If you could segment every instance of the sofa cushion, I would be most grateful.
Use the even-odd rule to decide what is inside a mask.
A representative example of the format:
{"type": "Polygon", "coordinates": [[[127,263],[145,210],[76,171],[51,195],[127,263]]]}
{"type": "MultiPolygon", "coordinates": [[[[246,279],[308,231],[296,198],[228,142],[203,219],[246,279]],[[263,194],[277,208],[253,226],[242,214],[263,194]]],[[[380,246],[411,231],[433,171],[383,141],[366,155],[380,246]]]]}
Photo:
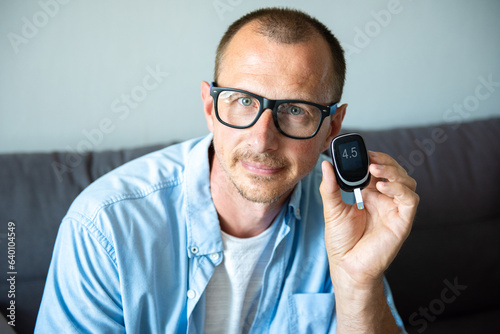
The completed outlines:
{"type": "MultiPolygon", "coordinates": [[[[82,154],[68,152],[64,153],[8,154],[0,155],[0,222],[2,227],[0,244],[5,247],[7,222],[11,221],[15,222],[16,264],[16,333],[32,333],[35,323],[55,240],[59,225],[72,202],[83,189],[100,176],[128,161],[147,153],[161,148],[166,145],[156,145],[136,149],[99,152],[90,152],[82,154]]],[[[6,293],[0,293],[0,311],[4,313],[10,301],[6,293]]],[[[6,259],[2,259],[0,267],[4,274],[9,272],[6,259]]],[[[0,280],[0,291],[8,291],[7,280],[0,280]]]]}
{"type": "Polygon", "coordinates": [[[431,330],[432,323],[452,317],[458,317],[496,309],[495,317],[489,317],[491,326],[500,313],[500,290],[497,285],[500,280],[500,244],[498,240],[500,231],[500,193],[500,118],[465,123],[448,124],[415,128],[378,131],[361,131],[369,149],[389,153],[400,163],[417,182],[417,192],[421,199],[411,234],[387,273],[399,312],[409,329],[422,329],[423,319],[428,322],[431,330]],[[455,298],[449,285],[460,287],[455,298]]]}

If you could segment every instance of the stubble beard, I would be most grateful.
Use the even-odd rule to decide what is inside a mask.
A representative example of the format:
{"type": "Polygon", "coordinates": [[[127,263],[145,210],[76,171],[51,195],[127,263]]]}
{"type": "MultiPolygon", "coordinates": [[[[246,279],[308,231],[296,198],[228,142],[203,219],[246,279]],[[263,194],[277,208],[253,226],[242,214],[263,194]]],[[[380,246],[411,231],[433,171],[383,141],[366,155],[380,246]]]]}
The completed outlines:
{"type": "Polygon", "coordinates": [[[228,166],[225,162],[224,157],[220,155],[214,145],[215,156],[226,175],[240,195],[245,199],[253,203],[266,204],[276,203],[296,185],[287,178],[287,173],[289,170],[289,164],[287,160],[281,157],[268,153],[257,154],[249,151],[237,150],[233,152],[228,166]],[[251,174],[250,175],[239,173],[236,170],[241,161],[260,163],[273,168],[281,168],[282,170],[276,175],[266,176],[251,174]]]}

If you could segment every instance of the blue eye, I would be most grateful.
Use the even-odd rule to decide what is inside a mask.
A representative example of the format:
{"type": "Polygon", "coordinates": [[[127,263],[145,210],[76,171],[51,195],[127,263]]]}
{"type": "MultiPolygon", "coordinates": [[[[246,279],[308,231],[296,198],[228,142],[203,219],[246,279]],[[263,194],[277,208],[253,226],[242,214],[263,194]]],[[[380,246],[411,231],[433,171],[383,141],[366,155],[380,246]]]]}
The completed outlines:
{"type": "Polygon", "coordinates": [[[302,108],[295,106],[291,106],[289,109],[289,113],[292,115],[296,116],[300,115],[304,112],[302,108]]]}
{"type": "Polygon", "coordinates": [[[242,97],[237,100],[244,106],[251,106],[253,102],[253,99],[249,97],[242,97]]]}

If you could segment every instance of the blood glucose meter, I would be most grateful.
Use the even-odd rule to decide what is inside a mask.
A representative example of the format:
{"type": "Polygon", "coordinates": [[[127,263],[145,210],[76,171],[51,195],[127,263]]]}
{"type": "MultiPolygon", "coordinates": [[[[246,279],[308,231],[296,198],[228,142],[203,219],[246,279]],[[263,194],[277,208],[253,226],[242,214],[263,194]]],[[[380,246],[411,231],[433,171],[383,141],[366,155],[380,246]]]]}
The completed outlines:
{"type": "Polygon", "coordinates": [[[360,191],[369,184],[370,180],[368,151],[362,137],[356,133],[350,133],[337,136],[332,140],[330,148],[336,177],[338,183],[341,189],[348,192],[354,192],[358,208],[363,210],[364,206],[360,191]]]}

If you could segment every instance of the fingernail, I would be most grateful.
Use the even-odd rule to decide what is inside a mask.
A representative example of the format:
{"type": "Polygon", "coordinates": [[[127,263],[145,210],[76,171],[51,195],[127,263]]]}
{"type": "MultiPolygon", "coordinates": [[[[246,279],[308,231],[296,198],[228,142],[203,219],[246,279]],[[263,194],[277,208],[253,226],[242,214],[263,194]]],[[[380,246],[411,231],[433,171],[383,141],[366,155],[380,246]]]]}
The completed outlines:
{"type": "Polygon", "coordinates": [[[378,181],[377,184],[378,187],[386,187],[388,186],[388,182],[384,181],[378,181]]]}

